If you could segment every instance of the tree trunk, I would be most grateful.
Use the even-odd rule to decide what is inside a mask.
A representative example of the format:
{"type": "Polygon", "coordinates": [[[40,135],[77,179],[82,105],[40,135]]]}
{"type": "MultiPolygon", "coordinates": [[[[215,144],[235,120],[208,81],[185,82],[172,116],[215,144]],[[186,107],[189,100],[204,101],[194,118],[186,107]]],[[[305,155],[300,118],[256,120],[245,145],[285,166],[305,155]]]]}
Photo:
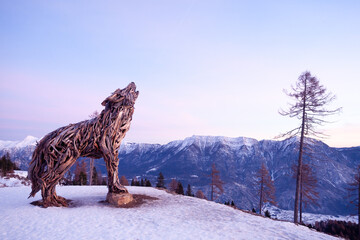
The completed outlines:
{"type": "Polygon", "coordinates": [[[303,194],[302,187],[302,183],[301,181],[300,188],[300,196],[299,203],[300,217],[299,222],[302,223],[302,198],[303,194]]]}
{"type": "Polygon", "coordinates": [[[213,179],[214,177],[212,172],[211,174],[211,201],[213,201],[213,196],[214,184],[213,179]]]}
{"type": "Polygon", "coordinates": [[[299,201],[301,177],[302,165],[303,146],[304,138],[305,123],[305,119],[306,93],[306,81],[308,80],[305,80],[305,86],[304,90],[302,116],[301,134],[300,139],[299,154],[297,171],[296,186],[295,200],[294,213],[294,223],[298,223],[298,214],[299,208],[298,210],[299,205],[299,201]]]}
{"type": "Polygon", "coordinates": [[[263,179],[261,180],[260,193],[260,205],[259,203],[260,207],[259,205],[259,210],[260,216],[262,212],[262,208],[263,196],[263,179]]]}
{"type": "Polygon", "coordinates": [[[90,171],[89,176],[90,174],[89,181],[89,185],[92,185],[93,179],[93,174],[94,160],[93,158],[90,158],[90,163],[89,161],[90,169],[89,173],[90,171]]]}

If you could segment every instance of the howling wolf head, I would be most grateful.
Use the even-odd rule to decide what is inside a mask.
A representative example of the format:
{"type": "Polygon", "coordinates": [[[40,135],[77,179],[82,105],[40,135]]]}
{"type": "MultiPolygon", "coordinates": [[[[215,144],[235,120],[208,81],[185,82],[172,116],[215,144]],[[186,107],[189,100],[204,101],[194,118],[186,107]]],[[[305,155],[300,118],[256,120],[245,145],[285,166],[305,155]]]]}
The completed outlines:
{"type": "Polygon", "coordinates": [[[136,91],[136,87],[135,83],[131,82],[126,88],[122,89],[118,89],[111,95],[105,99],[102,103],[102,105],[107,107],[111,107],[115,106],[118,107],[118,105],[124,106],[128,106],[133,107],[136,100],[140,92],[136,91]]]}

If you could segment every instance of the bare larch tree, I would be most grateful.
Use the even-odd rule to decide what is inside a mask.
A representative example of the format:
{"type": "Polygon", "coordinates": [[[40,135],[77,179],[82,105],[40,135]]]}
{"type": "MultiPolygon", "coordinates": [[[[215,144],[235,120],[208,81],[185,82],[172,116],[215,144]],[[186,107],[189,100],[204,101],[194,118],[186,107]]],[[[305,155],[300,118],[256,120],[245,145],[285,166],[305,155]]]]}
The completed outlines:
{"type": "Polygon", "coordinates": [[[299,153],[297,165],[295,198],[294,209],[294,223],[298,223],[298,221],[300,186],[302,173],[302,164],[304,144],[304,137],[322,137],[325,135],[315,129],[317,126],[322,125],[327,122],[322,118],[338,113],[342,108],[328,109],[325,107],[335,99],[335,95],[329,93],[323,85],[320,85],[319,81],[316,77],[312,76],[310,72],[306,71],[299,76],[296,86],[292,86],[291,91],[289,92],[285,90],[283,91],[295,102],[286,110],[280,110],[279,113],[284,116],[287,116],[291,118],[296,118],[300,120],[300,125],[284,134],[281,134],[280,137],[287,137],[300,136],[299,149],[299,153]]]}
{"type": "MultiPolygon", "coordinates": [[[[93,183],[93,178],[94,162],[94,158],[89,158],[89,185],[92,185],[93,183]]],[[[95,110],[90,116],[89,114],[90,119],[92,119],[98,117],[99,114],[97,110],[95,110]]]]}
{"type": "Polygon", "coordinates": [[[211,181],[210,185],[211,187],[211,201],[215,200],[214,199],[214,195],[215,195],[215,199],[224,192],[223,186],[223,182],[220,178],[219,172],[216,168],[215,164],[213,162],[210,175],[211,181]]]}
{"type": "Polygon", "coordinates": [[[275,198],[275,191],[274,182],[271,178],[269,172],[264,163],[263,162],[259,170],[256,175],[257,180],[256,181],[256,185],[258,189],[259,201],[259,212],[261,215],[263,204],[264,203],[268,202],[274,205],[277,205],[275,198]]]}
{"type": "Polygon", "coordinates": [[[169,190],[173,192],[175,192],[177,190],[178,186],[178,181],[175,180],[177,179],[172,179],[170,183],[169,184],[169,190]]]}
{"type": "Polygon", "coordinates": [[[200,190],[199,190],[195,193],[195,197],[202,199],[206,199],[206,197],[202,191],[200,190]]]}
{"type": "Polygon", "coordinates": [[[358,219],[358,239],[360,239],[360,164],[357,168],[357,169],[352,182],[348,184],[351,186],[348,188],[349,194],[350,203],[354,205],[357,209],[358,219]]]}

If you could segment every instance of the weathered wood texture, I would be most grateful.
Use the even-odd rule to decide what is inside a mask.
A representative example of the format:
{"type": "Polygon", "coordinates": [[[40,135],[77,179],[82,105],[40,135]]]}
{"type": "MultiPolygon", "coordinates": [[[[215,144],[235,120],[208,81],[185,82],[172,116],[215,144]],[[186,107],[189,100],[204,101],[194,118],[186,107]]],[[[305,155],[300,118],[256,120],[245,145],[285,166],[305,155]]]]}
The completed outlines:
{"type": "Polygon", "coordinates": [[[65,198],[56,195],[55,186],[59,181],[75,162],[80,157],[88,157],[96,159],[103,157],[106,164],[108,176],[108,191],[111,193],[124,193],[128,192],[126,188],[120,184],[118,176],[118,163],[119,165],[118,152],[121,141],[129,129],[134,109],[134,105],[139,93],[134,83],[130,83],[126,88],[117,90],[101,103],[105,108],[101,114],[91,119],[60,128],[48,134],[40,140],[33,154],[28,173],[28,177],[32,183],[32,191],[29,197],[34,196],[40,189],[44,207],[53,206],[68,206],[65,198]]]}

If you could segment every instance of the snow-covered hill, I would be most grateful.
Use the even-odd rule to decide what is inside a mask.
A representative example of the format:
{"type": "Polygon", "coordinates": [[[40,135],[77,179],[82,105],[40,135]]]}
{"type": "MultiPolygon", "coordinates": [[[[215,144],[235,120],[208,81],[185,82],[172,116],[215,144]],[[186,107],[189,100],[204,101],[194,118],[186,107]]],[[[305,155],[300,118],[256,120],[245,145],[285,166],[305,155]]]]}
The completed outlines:
{"type": "MultiPolygon", "coordinates": [[[[152,188],[138,187],[128,187],[130,193],[146,195],[157,199],[149,200],[139,207],[133,208],[114,208],[102,202],[105,198],[108,189],[104,186],[65,186],[57,188],[58,194],[73,200],[70,208],[50,208],[44,209],[30,204],[34,199],[27,199],[30,189],[29,187],[8,188],[0,188],[0,238],[4,240],[11,239],[140,239],[264,239],[338,239],[315,231],[303,226],[298,226],[289,222],[277,221],[249,214],[224,205],[191,197],[170,194],[166,192],[152,188]]],[[[38,194],[35,199],[40,199],[38,194]]]]}

